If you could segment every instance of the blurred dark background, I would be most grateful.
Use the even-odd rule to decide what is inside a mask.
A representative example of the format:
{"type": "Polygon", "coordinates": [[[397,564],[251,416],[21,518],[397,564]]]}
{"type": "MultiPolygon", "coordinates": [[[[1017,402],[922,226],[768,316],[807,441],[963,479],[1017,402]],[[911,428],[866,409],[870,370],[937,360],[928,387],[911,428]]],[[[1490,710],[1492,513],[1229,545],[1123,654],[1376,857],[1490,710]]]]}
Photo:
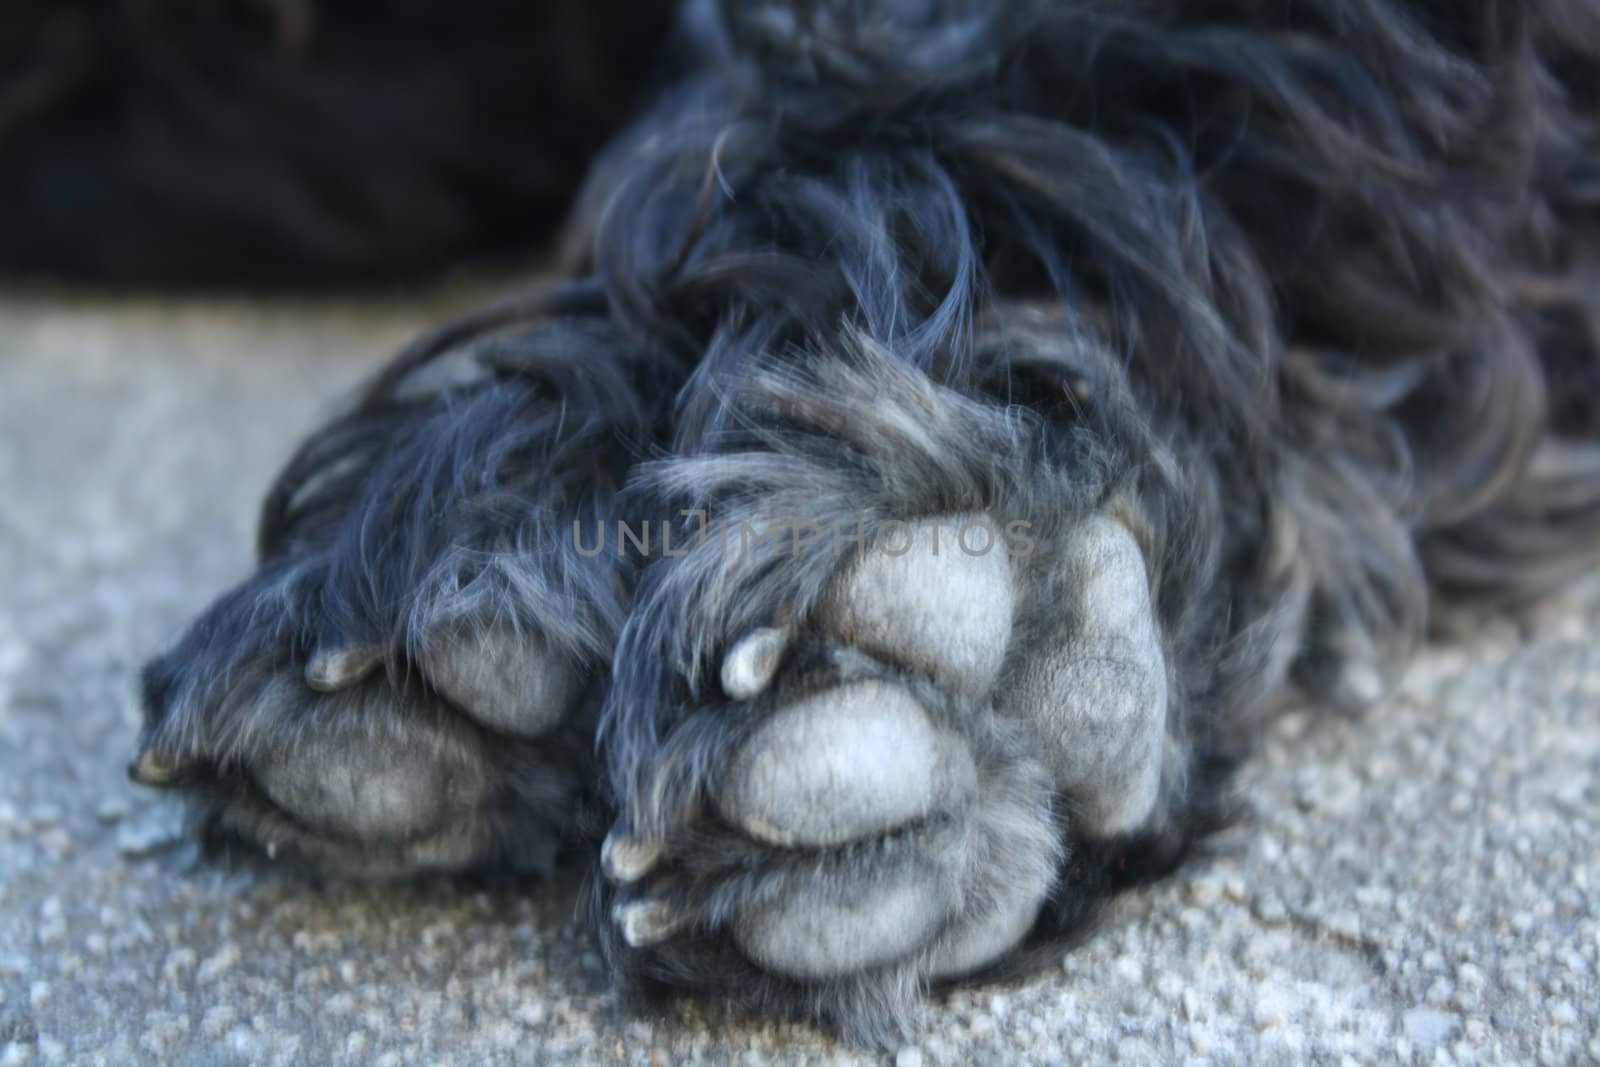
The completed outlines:
{"type": "Polygon", "coordinates": [[[676,4],[670,0],[5,0],[0,15],[0,276],[16,278],[169,285],[383,282],[525,250],[548,238],[589,161],[666,67],[676,4]]]}

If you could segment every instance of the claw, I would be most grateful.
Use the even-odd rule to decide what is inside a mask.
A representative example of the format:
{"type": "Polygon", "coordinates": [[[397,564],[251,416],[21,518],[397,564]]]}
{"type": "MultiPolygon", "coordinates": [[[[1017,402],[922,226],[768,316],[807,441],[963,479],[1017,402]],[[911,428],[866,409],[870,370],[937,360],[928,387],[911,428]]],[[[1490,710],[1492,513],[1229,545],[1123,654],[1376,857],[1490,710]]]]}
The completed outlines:
{"type": "Polygon", "coordinates": [[[372,673],[384,657],[382,650],[372,646],[348,646],[317,650],[305,668],[304,677],[309,687],[320,692],[336,692],[359,682],[372,673]]]}
{"type": "Polygon", "coordinates": [[[630,946],[638,948],[656,944],[674,935],[685,923],[686,917],[660,900],[642,900],[619,905],[613,911],[613,918],[621,928],[624,938],[630,946]]]}
{"type": "Polygon", "coordinates": [[[611,833],[604,841],[601,852],[602,871],[609,880],[616,883],[631,883],[639,880],[652,869],[661,858],[662,849],[659,844],[632,837],[611,833]]]}
{"type": "Polygon", "coordinates": [[[151,787],[162,788],[176,784],[182,774],[182,767],[176,764],[167,762],[152,749],[146,749],[139,752],[128,768],[128,775],[131,780],[139,784],[151,787]]]}
{"type": "Polygon", "coordinates": [[[791,637],[790,631],[784,628],[762,628],[753,631],[738,641],[726,656],[721,667],[720,678],[723,689],[730,698],[737,700],[747,700],[757,695],[765,689],[776,673],[791,637]]]}

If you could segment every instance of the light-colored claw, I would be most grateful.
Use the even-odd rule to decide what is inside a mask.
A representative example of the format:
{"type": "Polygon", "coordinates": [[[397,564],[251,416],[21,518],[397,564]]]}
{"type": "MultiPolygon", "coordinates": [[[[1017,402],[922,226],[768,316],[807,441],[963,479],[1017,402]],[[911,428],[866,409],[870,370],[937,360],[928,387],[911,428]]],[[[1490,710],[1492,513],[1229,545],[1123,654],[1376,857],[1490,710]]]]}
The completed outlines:
{"type": "Polygon", "coordinates": [[[357,646],[319,649],[311,658],[305,669],[304,675],[307,686],[320,692],[335,692],[349,687],[367,678],[383,660],[383,652],[377,646],[357,646]]]}
{"type": "Polygon", "coordinates": [[[661,846],[657,843],[612,832],[604,841],[601,852],[601,865],[606,878],[615,883],[633,883],[644,877],[660,860],[662,853],[661,846]]]}
{"type": "Polygon", "coordinates": [[[728,653],[722,664],[720,678],[724,692],[733,700],[749,700],[765,690],[775,676],[791,638],[791,632],[785,628],[769,628],[756,629],[738,641],[728,653]]]}
{"type": "Polygon", "coordinates": [[[627,943],[635,948],[653,945],[670,938],[685,924],[686,917],[664,902],[657,900],[642,900],[619,905],[613,909],[613,919],[618,924],[627,943]]]}
{"type": "Polygon", "coordinates": [[[153,787],[164,787],[174,784],[181,774],[181,769],[177,764],[169,762],[150,749],[145,749],[138,753],[129,768],[129,775],[132,780],[143,785],[153,787]]]}

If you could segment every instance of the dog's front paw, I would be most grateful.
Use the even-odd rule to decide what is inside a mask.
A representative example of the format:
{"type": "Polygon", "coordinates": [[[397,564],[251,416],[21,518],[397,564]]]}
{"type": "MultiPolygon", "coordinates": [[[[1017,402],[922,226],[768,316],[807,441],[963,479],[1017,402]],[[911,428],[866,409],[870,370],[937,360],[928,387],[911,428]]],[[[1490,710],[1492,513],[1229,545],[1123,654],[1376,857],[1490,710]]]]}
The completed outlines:
{"type": "Polygon", "coordinates": [[[1007,545],[1007,522],[987,513],[927,517],[883,527],[868,548],[843,561],[803,618],[773,604],[773,624],[736,639],[719,664],[723,700],[690,713],[665,740],[648,782],[698,775],[698,799],[658,826],[621,824],[606,842],[601,866],[615,890],[609,913],[618,954],[640,974],[659,980],[735,991],[749,1002],[820,1016],[870,1040],[890,1036],[928,982],[973,975],[1008,959],[1027,941],[1050,897],[1079,891],[1058,877],[1073,847],[1140,830],[1157,810],[1166,730],[1167,676],[1143,555],[1126,526],[1106,514],[1091,514],[1044,540],[1007,545]]]}
{"type": "Polygon", "coordinates": [[[327,575],[316,559],[270,566],[213,605],[174,647],[147,667],[143,679],[146,724],[131,774],[145,784],[184,787],[198,797],[207,837],[252,843],[274,858],[302,861],[328,871],[373,875],[482,866],[543,867],[550,863],[574,807],[589,749],[584,672],[536,631],[449,623],[415,641],[406,653],[329,634],[315,604],[327,575]]]}
{"type": "Polygon", "coordinates": [[[560,393],[544,371],[571,359],[557,342],[570,339],[557,324],[533,329],[523,349],[501,348],[493,371],[426,390],[419,382],[367,403],[308,442],[269,498],[263,523],[265,560],[257,574],[218,601],[144,675],[145,725],[132,773],[149,784],[184,786],[196,799],[208,838],[253,844],[269,854],[338,872],[372,874],[482,867],[545,868],[573,827],[583,793],[592,786],[597,678],[625,611],[630,579],[623,559],[580,552],[568,532],[577,517],[609,516],[627,463],[613,409],[627,407],[623,388],[601,398],[576,387],[560,393]]]}

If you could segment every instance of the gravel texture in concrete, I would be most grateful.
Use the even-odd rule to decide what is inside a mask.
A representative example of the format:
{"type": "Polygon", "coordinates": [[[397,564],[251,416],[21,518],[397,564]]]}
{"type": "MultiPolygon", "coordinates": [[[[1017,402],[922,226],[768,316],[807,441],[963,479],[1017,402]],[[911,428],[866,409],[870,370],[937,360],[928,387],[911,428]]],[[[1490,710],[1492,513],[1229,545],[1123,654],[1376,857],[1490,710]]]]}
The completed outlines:
{"type": "Polygon", "coordinates": [[[963,990],[930,1003],[918,1041],[886,1057],[842,1046],[808,1028],[741,1019],[711,1006],[680,1005],[649,1020],[623,1013],[574,914],[574,886],[326,885],[200,866],[177,839],[171,802],[127,784],[123,771],[138,724],[131,683],[138,664],[225,584],[247,573],[256,496],[298,435],[412,330],[445,312],[452,298],[355,302],[112,301],[42,295],[0,300],[0,1067],[26,1063],[223,1063],[774,1062],[935,1064],[1100,1062],[1600,1062],[1600,584],[1582,583],[1526,618],[1496,620],[1423,657],[1393,700],[1358,722],[1291,711],[1269,729],[1262,756],[1242,779],[1249,815],[1177,879],[1117,901],[1103,930],[1051,972],[1027,982],[963,990]]]}

